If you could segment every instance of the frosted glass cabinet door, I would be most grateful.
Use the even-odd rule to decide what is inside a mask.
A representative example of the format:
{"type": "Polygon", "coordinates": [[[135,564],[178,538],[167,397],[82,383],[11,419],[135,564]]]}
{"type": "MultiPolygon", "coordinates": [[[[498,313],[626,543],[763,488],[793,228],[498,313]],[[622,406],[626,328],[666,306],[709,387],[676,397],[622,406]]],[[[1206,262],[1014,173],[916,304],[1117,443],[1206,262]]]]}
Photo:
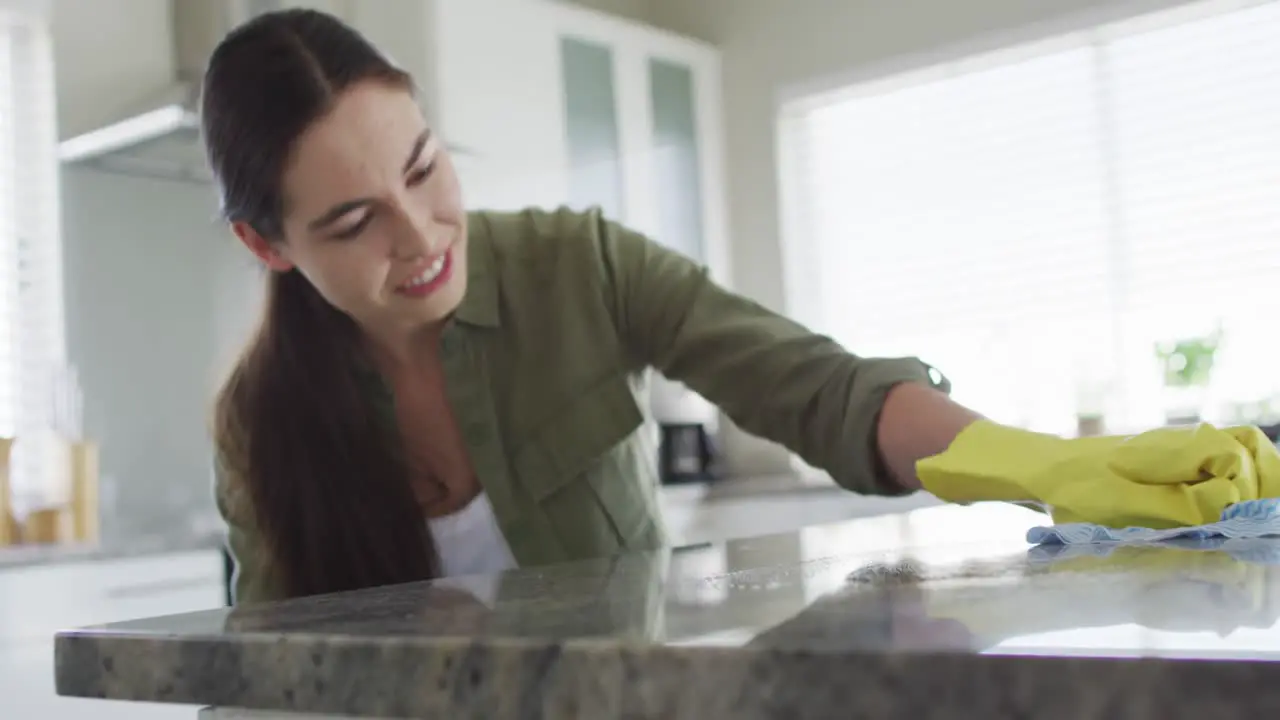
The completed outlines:
{"type": "Polygon", "coordinates": [[[654,58],[648,62],[649,86],[652,115],[652,157],[659,230],[656,238],[671,248],[701,262],[707,262],[705,248],[704,205],[696,111],[695,77],[688,65],[665,59],[654,58]]]}
{"type": "MultiPolygon", "coordinates": [[[[689,65],[671,59],[651,57],[646,64],[651,121],[650,158],[656,215],[657,241],[701,263],[707,263],[705,248],[705,225],[699,140],[697,131],[695,74],[689,65]]],[[[714,426],[716,414],[714,406],[683,385],[659,376],[653,378],[650,395],[652,413],[662,422],[691,422],[714,426]]]]}
{"type": "Polygon", "coordinates": [[[569,206],[580,211],[598,205],[609,219],[623,218],[624,204],[623,171],[616,91],[613,50],[607,45],[573,37],[561,37],[560,46],[569,170],[569,206]]]}

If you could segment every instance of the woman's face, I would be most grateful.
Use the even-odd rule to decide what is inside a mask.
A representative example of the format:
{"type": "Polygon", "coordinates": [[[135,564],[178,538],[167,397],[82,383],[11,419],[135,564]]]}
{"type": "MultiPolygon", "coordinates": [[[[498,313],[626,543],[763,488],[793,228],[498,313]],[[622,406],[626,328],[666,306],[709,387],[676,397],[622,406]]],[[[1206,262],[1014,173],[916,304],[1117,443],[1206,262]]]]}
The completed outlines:
{"type": "Polygon", "coordinates": [[[247,227],[236,227],[237,233],[273,271],[300,271],[326,300],[375,334],[408,332],[446,318],[459,305],[466,288],[466,221],[456,174],[439,138],[431,133],[411,94],[384,83],[366,82],[347,89],[330,113],[310,127],[297,141],[283,178],[284,240],[268,244],[247,227]]]}

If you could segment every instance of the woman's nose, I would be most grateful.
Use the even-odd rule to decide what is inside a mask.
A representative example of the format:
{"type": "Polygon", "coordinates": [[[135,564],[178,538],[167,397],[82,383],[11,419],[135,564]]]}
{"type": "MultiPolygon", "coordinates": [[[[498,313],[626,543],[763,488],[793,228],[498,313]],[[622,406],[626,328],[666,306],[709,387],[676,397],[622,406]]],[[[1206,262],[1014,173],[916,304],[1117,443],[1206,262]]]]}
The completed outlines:
{"type": "Polygon", "coordinates": [[[409,216],[404,216],[404,222],[399,223],[396,234],[395,256],[405,259],[417,257],[431,257],[444,251],[448,244],[449,239],[448,228],[429,218],[417,220],[409,216]]]}

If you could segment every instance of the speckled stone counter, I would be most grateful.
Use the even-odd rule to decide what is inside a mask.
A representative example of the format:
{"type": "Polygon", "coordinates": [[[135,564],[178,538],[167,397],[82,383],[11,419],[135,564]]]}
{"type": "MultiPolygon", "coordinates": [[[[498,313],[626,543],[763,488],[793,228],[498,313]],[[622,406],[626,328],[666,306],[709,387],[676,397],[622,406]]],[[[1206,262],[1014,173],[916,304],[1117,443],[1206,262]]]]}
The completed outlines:
{"type": "Polygon", "coordinates": [[[544,568],[109,625],[61,633],[57,639],[57,687],[62,695],[192,704],[192,717],[256,720],[309,717],[757,720],[767,718],[1111,718],[1164,720],[1273,717],[1280,707],[1280,540],[1056,552],[1026,546],[1023,533],[1043,518],[1019,507],[993,505],[933,508],[754,539],[544,568]]]}

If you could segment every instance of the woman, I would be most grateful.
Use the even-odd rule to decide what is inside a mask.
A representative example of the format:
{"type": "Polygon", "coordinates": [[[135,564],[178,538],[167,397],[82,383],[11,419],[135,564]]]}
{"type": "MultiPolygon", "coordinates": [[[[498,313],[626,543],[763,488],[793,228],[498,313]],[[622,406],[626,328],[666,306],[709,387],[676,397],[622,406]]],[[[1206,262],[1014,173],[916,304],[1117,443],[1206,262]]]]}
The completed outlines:
{"type": "Polygon", "coordinates": [[[261,16],[231,33],[213,53],[204,79],[203,126],[207,152],[233,232],[270,272],[262,322],[216,400],[217,496],[237,565],[237,602],[260,601],[605,555],[662,544],[652,446],[634,390],[636,378],[650,367],[691,386],[749,431],[781,443],[855,492],[892,495],[918,490],[917,461],[941,454],[978,415],[950,401],[928,367],[914,359],[864,359],[713,284],[695,264],[591,212],[467,213],[449,156],[415,104],[411,80],[351,29],[322,12],[291,10],[261,16]]]}
{"type": "Polygon", "coordinates": [[[661,544],[652,447],[634,391],[634,380],[649,366],[690,385],[750,431],[781,442],[859,493],[904,494],[917,488],[914,461],[942,450],[973,415],[931,387],[929,368],[915,360],[865,360],[714,285],[694,263],[591,213],[529,211],[517,214],[466,213],[449,155],[414,102],[411,79],[342,22],[317,11],[288,10],[259,17],[231,33],[212,55],[205,78],[202,113],[208,154],[234,234],[270,269],[265,316],[217,401],[218,501],[231,529],[238,603],[596,556],[661,544]]]}

